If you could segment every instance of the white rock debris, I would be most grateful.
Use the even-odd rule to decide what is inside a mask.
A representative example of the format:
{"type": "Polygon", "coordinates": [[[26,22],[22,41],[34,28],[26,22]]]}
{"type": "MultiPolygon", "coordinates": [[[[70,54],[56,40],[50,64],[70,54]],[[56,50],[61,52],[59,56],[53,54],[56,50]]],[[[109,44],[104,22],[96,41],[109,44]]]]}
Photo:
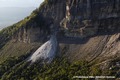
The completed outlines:
{"type": "Polygon", "coordinates": [[[57,51],[58,45],[57,41],[56,36],[52,35],[50,39],[50,40],[45,43],[39,48],[38,49],[37,51],[36,49],[36,53],[35,51],[31,57],[30,57],[28,61],[31,61],[33,63],[39,60],[43,59],[44,60],[49,60],[46,62],[50,63],[53,59],[55,56],[57,51]]]}

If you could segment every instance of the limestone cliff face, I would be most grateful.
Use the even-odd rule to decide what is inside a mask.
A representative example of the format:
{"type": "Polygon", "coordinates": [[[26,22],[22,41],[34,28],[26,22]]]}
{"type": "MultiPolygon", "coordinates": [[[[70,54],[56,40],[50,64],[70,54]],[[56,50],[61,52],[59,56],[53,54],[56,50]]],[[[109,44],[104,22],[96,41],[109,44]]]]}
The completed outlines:
{"type": "Polygon", "coordinates": [[[46,2],[46,3],[43,8],[42,8],[40,12],[44,17],[53,19],[54,23],[60,23],[61,20],[65,17],[66,11],[66,1],[64,0],[46,0],[49,2],[46,2]]]}
{"type": "MultiPolygon", "coordinates": [[[[52,22],[57,23],[58,26],[54,26],[57,27],[59,26],[59,31],[62,32],[63,32],[63,36],[65,36],[73,38],[75,38],[70,41],[70,39],[64,39],[64,38],[60,40],[61,45],[61,49],[62,53],[65,49],[65,55],[69,57],[71,59],[69,60],[74,60],[85,59],[89,61],[98,60],[100,59],[100,61],[109,59],[115,57],[120,57],[119,40],[120,36],[119,31],[120,33],[120,27],[119,29],[120,23],[120,0],[65,0],[58,0],[58,2],[54,0],[50,0],[52,4],[46,5],[46,9],[44,9],[42,13],[43,13],[46,18],[49,14],[49,17],[53,16],[55,17],[52,17],[54,21],[52,22]],[[69,28],[68,29],[64,28],[64,25],[61,25],[61,21],[63,24],[65,21],[65,27],[69,28]],[[76,40],[75,41],[76,37],[79,37],[80,39],[76,40]],[[84,37],[83,42],[81,39],[84,37]],[[67,17],[67,22],[66,20],[67,17]]],[[[61,35],[62,34],[58,32],[58,34],[59,34],[61,35]]]]}
{"type": "Polygon", "coordinates": [[[40,16],[37,12],[37,10],[35,14],[35,12],[33,13],[37,16],[31,18],[24,24],[21,23],[25,21],[24,19],[22,22],[19,22],[23,25],[17,24],[21,26],[20,27],[17,31],[15,31],[12,37],[13,42],[14,41],[17,41],[26,43],[41,42],[45,41],[49,35],[51,30],[50,31],[50,26],[52,22],[51,19],[49,18],[43,17],[42,14],[40,16]],[[51,21],[47,21],[47,19],[48,19],[51,21]]]}
{"type": "Polygon", "coordinates": [[[82,19],[89,18],[97,18],[101,19],[102,18],[115,17],[120,16],[119,12],[120,8],[120,1],[118,0],[67,0],[69,3],[70,7],[71,11],[70,9],[72,15],[76,16],[80,16],[82,19]]]}
{"type": "Polygon", "coordinates": [[[40,39],[41,38],[37,38],[44,34],[44,32],[47,33],[49,33],[51,30],[50,28],[51,24],[57,24],[53,26],[58,28],[56,29],[60,29],[63,33],[64,32],[65,37],[66,36],[79,37],[86,37],[95,35],[99,33],[102,34],[100,33],[116,32],[116,30],[119,31],[119,29],[118,25],[120,25],[120,0],[56,0],[46,0],[42,5],[42,6],[35,11],[33,12],[36,12],[38,16],[36,21],[34,20],[29,24],[31,25],[26,25],[26,27],[30,27],[32,28],[22,29],[22,28],[17,32],[20,34],[15,36],[19,36],[19,41],[22,40],[23,40],[23,42],[33,42],[37,40],[38,42],[40,39]],[[43,20],[44,18],[44,24],[46,25],[38,25],[41,19],[41,15],[43,20]],[[46,31],[45,29],[41,29],[41,27],[47,27],[47,32],[44,31],[46,31]],[[24,37],[26,39],[21,39],[20,37],[24,37]],[[69,20],[65,18],[67,18],[68,16],[69,20]],[[38,27],[38,29],[36,28],[33,27],[38,27]],[[50,31],[48,32],[48,28],[50,31]],[[24,36],[28,35],[27,36],[27,37],[24,36]],[[68,28],[67,30],[65,29],[68,28]],[[34,24],[31,24],[32,23],[34,24]]]}
{"type": "Polygon", "coordinates": [[[33,27],[35,28],[32,27],[28,29],[27,29],[23,27],[24,28],[21,28],[13,35],[12,40],[16,42],[17,41],[27,43],[40,42],[41,42],[45,41],[45,37],[46,39],[49,32],[47,30],[46,32],[42,29],[38,27],[33,27]]]}
{"type": "Polygon", "coordinates": [[[41,6],[41,7],[37,9],[32,13],[35,13],[37,16],[34,18],[30,20],[32,21],[27,21],[29,22],[25,24],[27,25],[22,25],[22,27],[13,35],[12,39],[15,41],[19,41],[27,43],[38,41],[43,41],[48,37],[50,36],[53,29],[53,28],[58,27],[59,27],[59,24],[61,20],[65,17],[65,11],[66,1],[62,0],[57,0],[59,1],[54,1],[44,2],[41,6]],[[57,24],[57,26],[50,26],[53,24],[57,24]]]}
{"type": "MultiPolygon", "coordinates": [[[[69,5],[70,9],[70,11],[71,15],[75,17],[75,16],[78,17],[78,16],[83,19],[93,18],[97,18],[101,19],[102,18],[115,17],[120,16],[120,11],[119,13],[120,7],[120,1],[118,0],[56,0],[58,1],[52,0],[47,0],[49,5],[46,5],[43,11],[45,13],[46,13],[45,15],[49,14],[50,18],[52,16],[56,16],[60,15],[58,16],[62,18],[61,19],[65,16],[66,8],[67,4],[69,5]],[[47,13],[48,11],[50,13],[47,13]]],[[[57,20],[60,19],[60,18],[57,17],[57,20]]]]}
{"type": "Polygon", "coordinates": [[[119,30],[119,28],[115,25],[119,25],[120,9],[120,5],[119,0],[103,0],[105,1],[99,0],[67,0],[66,3],[67,1],[66,5],[67,3],[66,14],[67,18],[66,18],[62,20],[62,24],[61,26],[65,28],[66,29],[67,29],[68,34],[66,35],[69,36],[70,36],[72,35],[69,35],[69,33],[73,33],[72,36],[73,36],[77,36],[75,35],[82,37],[92,36],[96,34],[100,31],[104,32],[108,31],[111,32],[115,31],[115,29],[119,30]]]}
{"type": "Polygon", "coordinates": [[[90,61],[100,59],[101,61],[104,60],[109,59],[112,57],[120,57],[120,51],[119,46],[120,33],[119,35],[120,29],[120,0],[46,0],[46,1],[40,8],[36,10],[38,17],[37,15],[37,20],[34,20],[28,25],[23,26],[23,28],[19,29],[13,37],[13,39],[24,42],[32,42],[39,41],[46,37],[47,36],[48,37],[51,33],[52,35],[52,29],[53,29],[57,28],[59,37],[57,35],[61,48],[61,53],[65,53],[63,52],[64,50],[66,54],[65,55],[72,60],[86,59],[86,60],[90,61]],[[44,24],[40,25],[38,25],[41,21],[39,20],[43,19],[44,20],[44,24]],[[42,17],[42,18],[40,17],[41,15],[42,17]],[[70,39],[71,37],[72,39],[72,40],[70,39]],[[75,38],[78,37],[80,38],[75,38]]]}

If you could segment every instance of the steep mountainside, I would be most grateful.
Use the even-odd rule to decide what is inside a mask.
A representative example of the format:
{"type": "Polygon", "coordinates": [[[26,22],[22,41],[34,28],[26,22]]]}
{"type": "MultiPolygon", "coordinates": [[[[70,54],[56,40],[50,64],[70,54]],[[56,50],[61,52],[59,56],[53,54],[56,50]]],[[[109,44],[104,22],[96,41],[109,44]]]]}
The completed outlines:
{"type": "MultiPolygon", "coordinates": [[[[73,63],[80,60],[84,61],[85,60],[89,66],[93,66],[89,69],[91,70],[91,68],[96,70],[96,65],[102,71],[100,75],[102,74],[107,75],[107,72],[104,71],[112,68],[113,72],[111,71],[112,76],[113,75],[119,75],[120,73],[120,66],[119,68],[120,62],[120,31],[120,0],[45,0],[38,9],[37,9],[29,16],[23,20],[15,24],[14,25],[2,30],[0,33],[0,61],[4,60],[9,57],[14,57],[14,56],[18,57],[24,54],[32,54],[42,44],[49,39],[51,35],[55,32],[57,32],[57,39],[59,43],[59,55],[57,55],[61,58],[60,60],[67,57],[68,63],[66,62],[62,66],[62,68],[67,64],[73,63]]],[[[25,64],[24,61],[26,59],[20,60],[22,61],[19,63],[19,60],[16,66],[12,66],[12,69],[8,69],[9,71],[3,75],[2,79],[6,79],[5,76],[7,75],[8,77],[12,76],[20,70],[28,65],[28,63],[25,64]],[[8,72],[12,71],[10,70],[15,70],[15,69],[18,65],[19,67],[14,74],[8,72]],[[20,65],[20,63],[23,67],[21,69],[20,65]]],[[[45,67],[41,69],[44,69],[49,70],[48,74],[52,71],[47,67],[45,67]]],[[[70,68],[69,69],[73,68],[73,66],[69,64],[70,68]]],[[[62,65],[62,61],[61,63],[56,63],[58,65],[62,65]]],[[[55,64],[54,60],[52,64],[54,66],[56,65],[55,64]]],[[[75,69],[79,67],[77,63],[75,69]]],[[[71,76],[68,78],[63,78],[69,80],[71,76]]],[[[94,70],[90,72],[94,74],[94,70]]],[[[73,75],[81,75],[77,73],[73,75]]],[[[42,77],[38,79],[40,79],[44,77],[41,73],[42,77]]],[[[97,72],[95,72],[95,75],[97,75],[97,72]]],[[[30,78],[34,80],[34,77],[30,78]]],[[[54,78],[50,80],[54,80],[56,78],[54,78]]],[[[67,74],[65,75],[71,75],[69,74],[71,73],[67,74]]],[[[58,69],[60,68],[56,68],[56,70],[58,69]]],[[[48,78],[49,79],[44,79],[46,80],[50,79],[48,78]]],[[[36,66],[36,64],[33,65],[36,66]]],[[[85,71],[87,71],[86,68],[85,71]]],[[[42,71],[39,72],[42,73],[42,71]]],[[[65,73],[64,70],[63,73],[65,73]]],[[[44,73],[47,74],[47,72],[44,73]]],[[[58,76],[57,79],[59,79],[58,76]]],[[[83,67],[83,62],[82,65],[83,67]]],[[[33,67],[28,67],[31,68],[33,67]]]]}

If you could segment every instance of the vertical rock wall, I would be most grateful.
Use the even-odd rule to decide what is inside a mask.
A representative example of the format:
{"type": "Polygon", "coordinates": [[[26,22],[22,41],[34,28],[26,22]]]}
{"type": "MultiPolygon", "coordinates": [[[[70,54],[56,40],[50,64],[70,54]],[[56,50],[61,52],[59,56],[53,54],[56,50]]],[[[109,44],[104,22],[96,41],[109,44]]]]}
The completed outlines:
{"type": "MultiPolygon", "coordinates": [[[[78,29],[81,28],[85,31],[85,30],[90,31],[91,31],[91,29],[99,27],[100,28],[107,27],[106,29],[110,28],[112,23],[113,24],[115,25],[112,25],[112,28],[118,26],[114,24],[118,24],[120,15],[120,0],[49,0],[48,3],[44,4],[40,10],[39,8],[39,11],[37,15],[42,15],[42,16],[45,20],[47,25],[45,26],[50,27],[50,24],[52,20],[53,24],[57,24],[56,28],[60,26],[60,22],[63,20],[68,24],[70,23],[63,18],[66,18],[67,11],[66,7],[67,3],[69,3],[69,7],[70,17],[73,19],[69,22],[73,25],[68,25],[72,27],[74,28],[70,28],[75,32],[76,30],[74,30],[77,26],[78,29]],[[118,19],[117,23],[114,22],[116,22],[116,18],[118,19]],[[106,21],[106,19],[110,19],[108,20],[106,21]],[[88,22],[88,23],[84,23],[84,22],[88,22]],[[86,25],[89,23],[90,25],[86,25]],[[105,19],[105,22],[102,21],[104,21],[105,19]],[[87,30],[88,29],[90,30],[87,30]]],[[[42,18],[38,16],[38,20],[37,20],[33,22],[38,22],[34,25],[35,24],[31,24],[33,28],[26,29],[26,30],[21,28],[17,33],[19,33],[18,38],[19,41],[24,40],[22,41],[24,42],[29,41],[27,42],[39,40],[37,37],[43,36],[42,35],[47,33],[45,29],[43,30],[40,28],[35,28],[41,19],[42,18]],[[25,39],[23,40],[23,35],[25,39]],[[32,38],[30,39],[29,37],[30,37],[32,38]],[[31,35],[29,36],[27,35],[31,35]],[[34,34],[31,34],[32,33],[34,34]]],[[[78,30],[76,31],[80,31],[82,29],[78,30]]],[[[29,27],[28,25],[25,26],[29,27]]],[[[37,27],[42,27],[40,26],[39,26],[37,27]]],[[[47,29],[49,29],[48,27],[47,29]]],[[[97,31],[96,29],[95,31],[97,31]]]]}

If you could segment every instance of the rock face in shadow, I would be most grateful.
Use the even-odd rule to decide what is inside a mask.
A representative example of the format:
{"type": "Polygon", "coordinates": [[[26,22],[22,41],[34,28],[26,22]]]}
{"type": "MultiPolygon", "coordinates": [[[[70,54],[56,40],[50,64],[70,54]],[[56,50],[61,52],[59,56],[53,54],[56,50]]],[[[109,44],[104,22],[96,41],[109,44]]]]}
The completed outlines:
{"type": "Polygon", "coordinates": [[[118,0],[68,0],[70,3],[71,10],[70,10],[72,15],[76,16],[80,16],[82,19],[85,18],[105,18],[112,17],[116,17],[120,16],[119,12],[120,8],[120,1],[118,0]]]}

